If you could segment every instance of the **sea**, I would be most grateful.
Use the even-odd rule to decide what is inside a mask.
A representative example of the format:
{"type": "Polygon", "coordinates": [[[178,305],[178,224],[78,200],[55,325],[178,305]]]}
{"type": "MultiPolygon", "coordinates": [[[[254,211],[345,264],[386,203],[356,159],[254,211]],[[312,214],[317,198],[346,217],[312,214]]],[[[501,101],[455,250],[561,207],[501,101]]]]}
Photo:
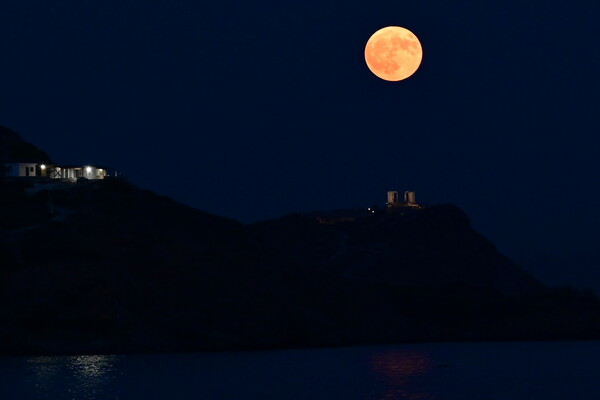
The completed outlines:
{"type": "Polygon", "coordinates": [[[416,344],[326,349],[310,349],[250,352],[118,355],[93,355],[38,357],[0,357],[0,400],[54,399],[77,400],[143,399],[254,400],[316,400],[321,399],[366,400],[554,400],[600,400],[600,341],[582,341],[578,342],[517,342],[416,344]]]}

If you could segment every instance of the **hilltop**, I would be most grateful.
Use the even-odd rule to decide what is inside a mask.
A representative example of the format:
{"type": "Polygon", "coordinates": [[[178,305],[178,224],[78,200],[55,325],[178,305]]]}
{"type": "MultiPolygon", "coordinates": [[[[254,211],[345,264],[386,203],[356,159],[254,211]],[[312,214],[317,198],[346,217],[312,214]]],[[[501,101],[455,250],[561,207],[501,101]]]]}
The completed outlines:
{"type": "Polygon", "coordinates": [[[287,347],[315,347],[415,341],[580,339],[600,337],[600,304],[594,295],[567,288],[549,288],[497,251],[493,244],[473,230],[467,216],[454,205],[441,205],[412,210],[379,211],[375,214],[346,211],[354,217],[325,223],[310,212],[247,225],[185,206],[116,178],[38,187],[34,190],[13,182],[0,182],[0,353],[43,354],[264,349],[287,347]]]}
{"type": "Polygon", "coordinates": [[[22,139],[17,133],[10,129],[2,126],[0,126],[0,163],[29,162],[50,163],[51,161],[47,154],[43,151],[39,149],[34,145],[22,139]]]}

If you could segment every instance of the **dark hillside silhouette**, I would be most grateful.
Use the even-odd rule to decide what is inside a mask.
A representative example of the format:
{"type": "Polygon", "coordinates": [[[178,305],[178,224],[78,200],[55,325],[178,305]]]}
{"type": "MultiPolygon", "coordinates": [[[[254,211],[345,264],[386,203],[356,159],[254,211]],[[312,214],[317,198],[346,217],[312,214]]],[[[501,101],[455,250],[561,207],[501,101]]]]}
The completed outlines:
{"type": "MultiPolygon", "coordinates": [[[[600,305],[593,293],[548,288],[496,250],[490,242],[472,229],[467,216],[454,205],[431,206],[416,210],[381,211],[339,219],[340,223],[322,223],[312,214],[298,214],[248,225],[190,208],[116,178],[32,188],[15,182],[0,182],[0,353],[42,354],[263,349],[286,347],[331,346],[417,341],[600,338],[600,305]]],[[[47,159],[42,151],[21,143],[9,132],[2,145],[47,159]]]]}

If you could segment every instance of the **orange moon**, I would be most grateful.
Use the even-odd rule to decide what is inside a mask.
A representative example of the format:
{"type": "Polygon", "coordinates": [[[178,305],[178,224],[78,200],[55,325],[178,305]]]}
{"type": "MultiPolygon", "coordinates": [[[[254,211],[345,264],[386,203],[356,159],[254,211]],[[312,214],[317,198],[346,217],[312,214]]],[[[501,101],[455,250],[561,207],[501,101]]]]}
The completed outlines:
{"type": "Polygon", "coordinates": [[[365,59],[368,67],[375,75],[384,80],[389,81],[399,81],[407,78],[414,74],[421,64],[423,54],[421,45],[417,37],[412,32],[405,28],[396,26],[389,26],[376,31],[369,39],[365,48],[365,59]]]}

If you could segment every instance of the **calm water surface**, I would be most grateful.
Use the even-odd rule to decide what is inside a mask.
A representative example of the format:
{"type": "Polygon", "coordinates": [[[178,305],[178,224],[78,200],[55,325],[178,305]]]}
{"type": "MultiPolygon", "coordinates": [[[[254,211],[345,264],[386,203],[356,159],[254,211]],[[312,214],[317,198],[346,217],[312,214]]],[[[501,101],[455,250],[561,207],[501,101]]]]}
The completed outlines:
{"type": "Polygon", "coordinates": [[[31,357],[0,357],[0,400],[58,399],[81,400],[137,399],[270,400],[353,399],[384,400],[406,399],[415,400],[451,399],[470,400],[553,400],[600,400],[600,342],[541,342],[537,343],[470,343],[403,345],[396,346],[238,353],[211,353],[117,356],[31,357]]]}

